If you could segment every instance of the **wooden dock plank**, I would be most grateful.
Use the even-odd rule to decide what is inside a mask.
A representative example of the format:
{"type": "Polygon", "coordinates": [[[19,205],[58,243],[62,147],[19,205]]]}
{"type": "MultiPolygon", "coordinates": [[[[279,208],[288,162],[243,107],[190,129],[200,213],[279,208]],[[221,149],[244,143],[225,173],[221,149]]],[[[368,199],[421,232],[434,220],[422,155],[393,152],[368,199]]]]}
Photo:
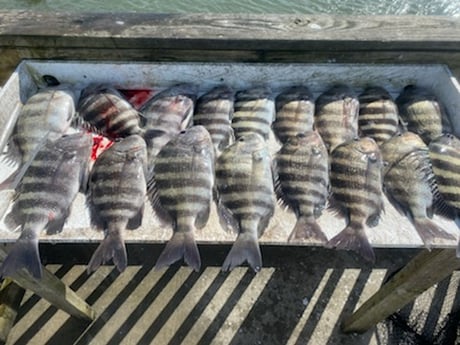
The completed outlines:
{"type": "Polygon", "coordinates": [[[0,289],[0,342],[4,343],[7,341],[8,335],[15,321],[21,301],[25,293],[25,291],[22,287],[18,285],[12,280],[7,278],[3,280],[0,289]]]}
{"type": "Polygon", "coordinates": [[[413,300],[420,294],[452,273],[456,269],[460,268],[460,259],[456,257],[455,250],[451,249],[437,249],[430,251],[424,250],[412,260],[397,273],[355,312],[349,317],[345,319],[342,325],[343,332],[365,332],[373,326],[401,308],[408,303],[413,300]]]}

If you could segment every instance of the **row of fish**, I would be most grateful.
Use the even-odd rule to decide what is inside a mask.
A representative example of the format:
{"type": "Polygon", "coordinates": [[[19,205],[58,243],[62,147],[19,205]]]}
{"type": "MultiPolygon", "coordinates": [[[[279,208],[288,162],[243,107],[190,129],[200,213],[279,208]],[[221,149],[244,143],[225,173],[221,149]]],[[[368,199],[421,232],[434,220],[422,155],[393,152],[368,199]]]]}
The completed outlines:
{"type": "MultiPolygon", "coordinates": [[[[18,196],[12,210],[6,218],[9,224],[22,227],[21,237],[0,269],[4,276],[21,267],[26,267],[36,276],[40,276],[38,236],[43,229],[53,232],[61,231],[73,200],[80,187],[86,192],[92,225],[105,231],[105,238],[94,254],[88,266],[90,272],[112,259],[120,271],[128,264],[122,231],[139,227],[142,221],[144,198],[148,195],[154,210],[163,222],[172,224],[174,233],[158,260],[157,267],[164,267],[182,258],[197,271],[200,266],[200,257],[193,235],[195,229],[205,227],[214,193],[222,226],[238,231],[239,235],[223,265],[223,269],[230,269],[246,261],[257,271],[263,264],[257,240],[268,225],[276,207],[275,194],[281,203],[293,210],[298,219],[290,238],[314,238],[322,242],[328,241],[316,221],[328,202],[348,219],[347,227],[329,242],[329,246],[355,250],[371,261],[375,257],[365,234],[365,226],[376,226],[383,210],[382,189],[411,220],[427,244],[430,236],[451,238],[449,234],[428,221],[435,203],[446,214],[451,213],[459,194],[453,185],[437,181],[432,172],[427,146],[414,149],[427,154],[412,153],[406,134],[395,136],[402,129],[415,131],[428,143],[444,131],[446,120],[439,105],[426,90],[410,86],[397,98],[400,111],[387,92],[380,88],[369,88],[358,99],[350,88],[343,86],[332,87],[314,102],[309,90],[301,85],[291,88],[274,99],[268,86],[236,92],[226,86],[219,86],[196,100],[197,88],[190,85],[179,85],[156,94],[136,110],[114,87],[93,85],[83,90],[77,104],[78,116],[73,116],[75,93],[63,87],[42,91],[31,97],[24,107],[12,137],[12,142],[21,155],[20,168],[2,186],[16,188],[18,196]],[[89,141],[82,132],[64,136],[72,121],[74,126],[87,128],[116,141],[114,145],[100,155],[89,173],[89,163],[80,158],[89,152],[79,148],[81,143],[69,148],[62,142],[89,141]],[[271,129],[283,145],[275,157],[271,158],[267,143],[271,129]],[[398,179],[413,187],[415,191],[403,192],[397,184],[398,179]],[[66,106],[56,103],[62,93],[67,96],[66,106]],[[35,216],[34,206],[38,202],[46,206],[35,216]],[[67,156],[53,158],[52,152],[67,151],[67,156]],[[67,110],[57,117],[53,114],[54,107],[67,110]],[[47,172],[32,169],[35,164],[48,168],[47,172]],[[60,175],[63,181],[74,177],[74,183],[57,181],[60,175]],[[41,118],[28,124],[27,116],[41,118]],[[54,183],[56,187],[52,194],[47,192],[54,183]],[[432,115],[422,115],[428,107],[432,115]],[[405,167],[399,163],[406,160],[410,161],[405,167]],[[59,200],[59,212],[53,203],[59,200]],[[34,114],[25,116],[26,109],[34,114]],[[395,153],[400,148],[408,152],[395,153]],[[418,199],[422,205],[412,205],[418,199]],[[358,133],[365,137],[358,140],[358,133]],[[420,188],[418,180],[425,184],[420,188]]],[[[460,171],[448,157],[436,173],[449,179],[460,171]]],[[[447,154],[456,157],[458,147],[447,154]]],[[[437,156],[445,156],[445,149],[439,150],[437,156]]]]}

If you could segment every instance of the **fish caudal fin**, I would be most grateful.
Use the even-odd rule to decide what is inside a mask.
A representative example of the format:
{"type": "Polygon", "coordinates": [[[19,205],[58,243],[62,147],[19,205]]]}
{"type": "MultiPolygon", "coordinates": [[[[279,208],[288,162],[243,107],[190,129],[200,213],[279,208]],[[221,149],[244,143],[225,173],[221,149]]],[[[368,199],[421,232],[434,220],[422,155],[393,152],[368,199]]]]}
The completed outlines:
{"type": "Polygon", "coordinates": [[[419,235],[427,248],[430,248],[432,244],[434,244],[437,240],[441,239],[452,240],[456,240],[455,236],[446,231],[432,221],[428,218],[414,218],[413,223],[416,230],[419,235]]]}
{"type": "Polygon", "coordinates": [[[307,239],[316,241],[322,243],[327,243],[327,238],[319,225],[316,221],[314,217],[299,217],[288,239],[289,242],[294,241],[300,239],[307,239]]]}
{"type": "Polygon", "coordinates": [[[174,232],[173,236],[168,242],[156,262],[155,269],[161,269],[169,266],[179,260],[184,258],[185,263],[196,271],[199,271],[201,266],[201,261],[198,247],[194,238],[193,232],[174,232]]]}
{"type": "Polygon", "coordinates": [[[126,249],[124,241],[119,234],[113,233],[109,233],[103,240],[98,247],[94,253],[88,265],[87,269],[88,273],[96,271],[101,265],[106,263],[113,259],[114,264],[121,273],[126,269],[127,265],[127,256],[126,249]]]}
{"type": "Polygon", "coordinates": [[[222,266],[222,271],[229,271],[247,261],[251,268],[256,272],[260,271],[262,264],[262,258],[260,249],[257,238],[255,238],[252,234],[246,233],[240,233],[237,238],[225,260],[222,266]]]}
{"type": "Polygon", "coordinates": [[[345,250],[350,250],[355,252],[362,256],[366,260],[370,262],[375,262],[375,255],[372,247],[368,240],[363,228],[358,228],[354,227],[349,224],[346,228],[326,243],[326,247],[331,248],[335,248],[345,250]]]}
{"type": "Polygon", "coordinates": [[[36,279],[42,279],[42,269],[38,245],[38,239],[25,239],[19,238],[0,267],[0,274],[2,277],[11,276],[16,272],[24,268],[36,279]]]}

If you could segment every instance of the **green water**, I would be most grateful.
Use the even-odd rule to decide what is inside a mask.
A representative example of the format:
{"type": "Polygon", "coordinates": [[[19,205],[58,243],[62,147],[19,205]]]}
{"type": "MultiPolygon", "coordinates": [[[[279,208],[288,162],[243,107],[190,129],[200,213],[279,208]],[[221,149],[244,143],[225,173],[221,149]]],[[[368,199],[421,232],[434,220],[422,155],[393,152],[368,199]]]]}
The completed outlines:
{"type": "Polygon", "coordinates": [[[108,11],[135,12],[190,13],[196,12],[219,13],[253,13],[257,14],[266,13],[295,14],[323,14],[388,15],[439,15],[460,17],[460,0],[406,0],[402,1],[394,0],[284,0],[166,0],[118,0],[108,1],[86,0],[0,0],[0,9],[29,9],[37,11],[110,12],[108,11]]]}

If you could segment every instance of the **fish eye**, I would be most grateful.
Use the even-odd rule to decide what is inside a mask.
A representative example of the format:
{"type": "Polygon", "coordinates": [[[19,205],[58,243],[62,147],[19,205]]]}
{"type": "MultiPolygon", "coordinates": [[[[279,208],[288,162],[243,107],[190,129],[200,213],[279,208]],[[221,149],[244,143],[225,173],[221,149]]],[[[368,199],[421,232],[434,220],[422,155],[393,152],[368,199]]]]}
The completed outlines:
{"type": "Polygon", "coordinates": [[[372,152],[374,153],[371,153],[368,155],[369,159],[369,161],[373,163],[376,162],[377,162],[377,157],[376,153],[372,152]]]}

